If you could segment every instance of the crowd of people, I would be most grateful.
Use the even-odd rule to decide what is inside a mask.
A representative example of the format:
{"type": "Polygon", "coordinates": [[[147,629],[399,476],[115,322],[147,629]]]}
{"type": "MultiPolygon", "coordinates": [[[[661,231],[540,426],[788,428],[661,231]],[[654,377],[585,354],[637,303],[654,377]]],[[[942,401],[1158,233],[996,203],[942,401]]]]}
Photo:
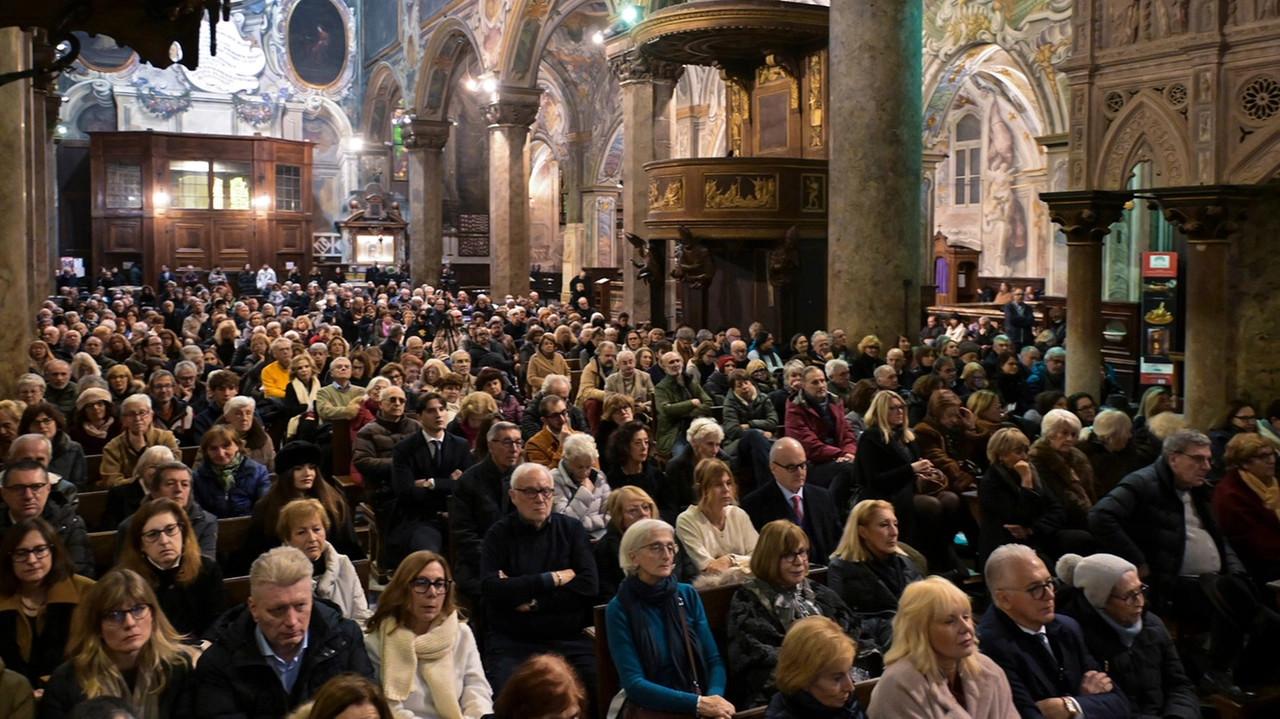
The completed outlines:
{"type": "Polygon", "coordinates": [[[777,339],[766,326],[665,329],[594,311],[584,291],[567,303],[411,286],[399,275],[278,280],[247,268],[234,280],[161,274],[158,292],[67,283],[39,312],[15,396],[0,399],[0,688],[0,717],[272,718],[559,717],[691,715],[726,718],[755,707],[772,717],[1198,717],[1205,692],[1249,698],[1247,686],[1280,682],[1266,651],[1280,631],[1268,584],[1280,580],[1280,488],[1275,477],[1280,408],[1233,401],[1206,433],[1186,426],[1167,387],[1146,390],[1133,407],[1103,366],[1104,395],[1065,394],[1065,333],[1011,290],[1001,316],[968,327],[959,317],[931,318],[919,338],[849,337],[841,328],[777,339]],[[593,609],[600,606],[620,693],[601,698],[593,609]],[[244,517],[249,527],[241,545],[219,552],[218,521],[244,517]],[[723,627],[712,625],[702,597],[721,588],[732,593],[723,627]],[[112,532],[118,549],[108,567],[95,558],[89,532],[112,532]],[[105,493],[105,511],[90,525],[78,509],[87,493],[105,493]],[[1207,638],[1193,654],[1172,638],[1165,621],[1207,638]],[[226,579],[247,575],[249,600],[229,607],[226,579]],[[381,580],[372,602],[355,566],[367,559],[381,580]],[[868,702],[858,699],[857,682],[877,679],[868,702]],[[380,539],[371,549],[356,532],[367,523],[380,539]],[[335,443],[353,450],[335,465],[335,443]],[[347,499],[358,486],[363,510],[347,499]]]}

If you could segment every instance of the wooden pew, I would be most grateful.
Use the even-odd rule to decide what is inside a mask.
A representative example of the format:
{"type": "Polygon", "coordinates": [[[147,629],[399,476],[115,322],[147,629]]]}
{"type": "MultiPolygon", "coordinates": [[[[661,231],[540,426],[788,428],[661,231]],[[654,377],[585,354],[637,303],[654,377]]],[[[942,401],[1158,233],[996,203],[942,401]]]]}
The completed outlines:
{"type": "Polygon", "coordinates": [[[99,529],[105,512],[108,492],[104,491],[79,492],[77,512],[84,520],[88,529],[93,530],[99,529]]]}
{"type": "MultiPolygon", "coordinates": [[[[224,585],[227,595],[227,602],[229,607],[234,607],[246,601],[250,594],[250,583],[248,575],[224,579],[224,585]]],[[[369,560],[357,560],[352,563],[367,594],[369,578],[369,560]]]]}
{"type": "Polygon", "coordinates": [[[93,553],[96,575],[100,577],[111,569],[116,560],[116,531],[106,531],[104,532],[93,532],[88,534],[90,546],[93,553]]]}
{"type": "Polygon", "coordinates": [[[199,452],[199,446],[191,446],[187,447],[180,447],[180,460],[189,467],[193,467],[197,456],[199,452]]]}
{"type": "Polygon", "coordinates": [[[101,466],[103,454],[85,455],[86,462],[87,478],[87,486],[92,487],[97,485],[101,477],[101,466]]]}
{"type": "MultiPolygon", "coordinates": [[[[352,464],[352,458],[353,446],[350,429],[351,421],[339,419],[331,422],[332,432],[331,438],[332,446],[332,471],[336,479],[350,475],[352,464]]],[[[351,506],[355,507],[357,503],[351,503],[351,506]]]]}

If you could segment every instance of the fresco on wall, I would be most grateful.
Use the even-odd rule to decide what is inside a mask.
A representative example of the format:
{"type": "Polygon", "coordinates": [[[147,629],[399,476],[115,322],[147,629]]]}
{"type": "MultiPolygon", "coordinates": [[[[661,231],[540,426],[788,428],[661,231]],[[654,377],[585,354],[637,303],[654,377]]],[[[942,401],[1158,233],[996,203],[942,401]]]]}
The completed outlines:
{"type": "Polygon", "coordinates": [[[367,66],[399,41],[399,0],[363,0],[361,5],[360,26],[363,63],[367,66]]]}
{"type": "MultiPolygon", "coordinates": [[[[86,33],[78,31],[73,33],[81,43],[81,51],[77,61],[93,70],[106,73],[117,72],[124,70],[132,63],[136,62],[136,55],[133,50],[125,46],[118,45],[115,40],[105,35],[90,36],[86,33]]],[[[206,57],[202,52],[201,58],[206,57]]]]}
{"type": "Polygon", "coordinates": [[[289,62],[294,72],[303,83],[311,87],[326,88],[333,86],[341,77],[346,66],[348,49],[347,27],[344,17],[331,0],[299,0],[289,15],[287,29],[287,42],[289,62]]]}

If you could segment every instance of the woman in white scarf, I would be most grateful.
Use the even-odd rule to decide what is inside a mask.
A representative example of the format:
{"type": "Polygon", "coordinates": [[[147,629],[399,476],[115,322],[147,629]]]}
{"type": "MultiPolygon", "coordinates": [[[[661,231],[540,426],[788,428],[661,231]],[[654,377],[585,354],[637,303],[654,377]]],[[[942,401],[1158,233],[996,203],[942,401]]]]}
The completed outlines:
{"type": "Polygon", "coordinates": [[[376,611],[366,624],[366,647],[379,681],[398,719],[477,719],[492,712],[492,690],[485,676],[472,631],[459,617],[453,601],[453,582],[447,561],[436,553],[423,550],[409,555],[400,565],[378,601],[376,611]]]}
{"type": "Polygon", "coordinates": [[[312,498],[290,500],[280,511],[276,527],[277,533],[283,543],[301,550],[313,564],[313,592],[318,597],[330,600],[339,607],[345,617],[361,623],[371,615],[364,589],[352,561],[344,554],[339,553],[326,538],[330,528],[330,517],[319,500],[312,498]]]}

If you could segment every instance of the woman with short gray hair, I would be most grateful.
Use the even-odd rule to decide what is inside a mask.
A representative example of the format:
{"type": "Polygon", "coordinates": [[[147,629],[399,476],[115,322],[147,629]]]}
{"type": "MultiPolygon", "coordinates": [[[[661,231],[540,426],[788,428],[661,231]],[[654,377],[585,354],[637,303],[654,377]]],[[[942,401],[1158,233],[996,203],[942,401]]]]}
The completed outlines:
{"type": "Polygon", "coordinates": [[[564,440],[562,458],[551,473],[554,486],[553,511],[571,516],[579,520],[593,539],[597,539],[605,533],[607,522],[604,509],[611,489],[603,472],[596,468],[599,462],[599,455],[593,438],[586,434],[573,434],[564,440]]]}
{"type": "Polygon", "coordinates": [[[1151,444],[1149,432],[1134,433],[1132,420],[1123,412],[1112,408],[1096,414],[1091,431],[1077,446],[1088,458],[1094,474],[1094,488],[1097,496],[1104,496],[1127,475],[1150,464],[1159,455],[1158,448],[1151,444]]]}

